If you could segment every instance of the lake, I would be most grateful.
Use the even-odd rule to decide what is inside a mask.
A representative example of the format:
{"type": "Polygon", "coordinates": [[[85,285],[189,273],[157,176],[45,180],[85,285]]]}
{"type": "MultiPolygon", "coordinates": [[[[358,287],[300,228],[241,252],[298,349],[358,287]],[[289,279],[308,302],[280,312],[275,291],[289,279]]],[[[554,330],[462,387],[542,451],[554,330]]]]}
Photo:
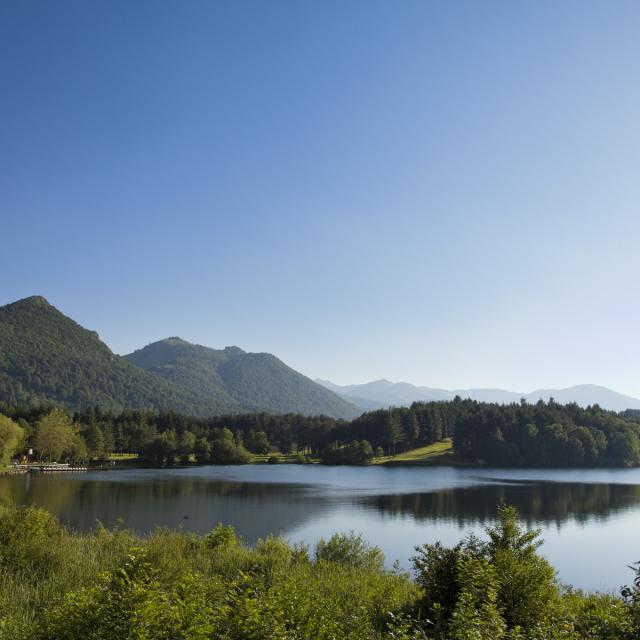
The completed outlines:
{"type": "Polygon", "coordinates": [[[99,521],[110,527],[119,523],[138,532],[147,532],[158,526],[177,527],[203,534],[219,522],[233,525],[241,536],[250,542],[272,533],[310,544],[335,532],[356,531],[383,550],[390,566],[395,560],[408,569],[415,545],[439,540],[451,546],[471,530],[479,534],[495,521],[496,505],[503,501],[517,506],[524,526],[542,528],[545,543],[541,550],[558,571],[561,580],[578,587],[614,591],[633,578],[627,566],[640,559],[640,469],[596,470],[531,470],[437,467],[331,467],[316,465],[251,465],[102,471],[73,475],[37,475],[0,477],[0,498],[11,498],[17,502],[45,507],[74,529],[89,530],[99,521]]]}

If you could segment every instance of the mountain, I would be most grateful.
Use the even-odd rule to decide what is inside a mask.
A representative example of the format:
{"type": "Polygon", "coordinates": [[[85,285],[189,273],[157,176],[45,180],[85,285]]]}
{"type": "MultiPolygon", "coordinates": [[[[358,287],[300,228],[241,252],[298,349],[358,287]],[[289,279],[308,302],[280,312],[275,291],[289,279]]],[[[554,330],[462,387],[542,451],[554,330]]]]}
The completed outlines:
{"type": "Polygon", "coordinates": [[[220,350],[190,343],[174,336],[149,345],[124,357],[131,363],[163,378],[183,388],[208,397],[214,397],[237,403],[248,411],[266,411],[274,413],[298,413],[313,415],[322,413],[337,417],[350,418],[362,413],[355,405],[289,367],[276,357],[267,353],[248,353],[237,347],[230,347],[220,350]]]}
{"type": "Polygon", "coordinates": [[[63,314],[41,297],[34,296],[0,307],[0,402],[16,405],[61,404],[74,411],[96,404],[107,410],[119,411],[126,408],[177,412],[197,416],[218,415],[252,411],[322,413],[338,417],[352,417],[361,413],[355,406],[291,369],[270,354],[249,354],[234,346],[220,351],[195,346],[176,338],[151,345],[126,358],[114,354],[95,332],[87,330],[63,314]],[[189,357],[177,356],[189,352],[189,357]]]}
{"type": "Polygon", "coordinates": [[[451,392],[441,389],[417,386],[404,382],[394,383],[384,379],[374,381],[362,384],[339,386],[330,381],[318,379],[315,381],[339,394],[344,398],[356,404],[363,409],[371,410],[393,406],[407,406],[417,401],[448,400],[454,397],[451,392]]]}
{"type": "Polygon", "coordinates": [[[240,411],[240,406],[223,398],[208,398],[180,387],[133,365],[123,358],[113,353],[100,339],[96,332],[87,330],[63,314],[41,297],[33,296],[0,308],[0,401],[12,404],[34,404],[51,403],[62,404],[73,410],[82,409],[90,405],[96,405],[116,411],[126,408],[146,408],[156,410],[173,410],[192,415],[203,415],[240,411]]]}
{"type": "Polygon", "coordinates": [[[625,395],[603,386],[588,384],[584,384],[562,389],[544,389],[534,391],[526,395],[528,402],[536,402],[540,399],[547,399],[552,396],[556,402],[563,404],[574,402],[581,406],[586,406],[596,404],[603,408],[620,412],[629,409],[640,409],[640,399],[625,395]]]}
{"type": "Polygon", "coordinates": [[[480,388],[448,390],[417,386],[404,382],[394,383],[384,379],[363,384],[341,386],[326,380],[315,380],[365,410],[391,406],[407,406],[414,402],[423,401],[451,400],[457,395],[463,398],[470,398],[478,401],[504,404],[519,401],[523,398],[529,402],[534,403],[541,399],[546,401],[552,396],[557,403],[565,404],[574,402],[581,406],[597,404],[603,408],[616,411],[623,411],[627,409],[640,409],[640,399],[624,395],[605,387],[587,384],[574,386],[562,389],[542,389],[527,393],[522,393],[498,389],[484,389],[480,388]]]}

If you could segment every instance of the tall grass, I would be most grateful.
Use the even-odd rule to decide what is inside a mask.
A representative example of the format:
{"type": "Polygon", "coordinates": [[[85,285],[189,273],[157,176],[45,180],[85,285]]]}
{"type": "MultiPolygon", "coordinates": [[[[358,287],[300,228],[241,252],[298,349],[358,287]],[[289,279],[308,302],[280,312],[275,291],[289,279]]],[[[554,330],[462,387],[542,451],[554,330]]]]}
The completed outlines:
{"type": "MultiPolygon", "coordinates": [[[[416,601],[418,589],[408,575],[384,570],[380,565],[373,566],[365,559],[372,551],[365,543],[350,545],[362,554],[362,563],[356,557],[344,562],[314,558],[306,547],[291,545],[281,538],[268,537],[251,547],[238,539],[231,529],[220,527],[204,537],[178,531],[159,529],[147,536],[139,536],[124,530],[107,530],[101,527],[90,533],[69,532],[62,527],[45,511],[0,504],[0,638],[54,637],[92,637],[56,625],[68,623],[88,599],[86,616],[102,606],[100,586],[120,577],[133,553],[144,560],[153,580],[141,583],[148,592],[159,596],[158,615],[171,609],[172,597],[184,604],[189,599],[179,594],[198,585],[199,590],[206,593],[209,621],[215,620],[225,628],[208,637],[243,640],[251,638],[381,638],[390,619],[388,613],[408,608],[416,601]]],[[[152,599],[140,611],[146,611],[157,602],[152,599]]],[[[135,584],[136,576],[128,576],[124,582],[135,584]]],[[[132,614],[123,604],[122,618],[132,614]]]]}

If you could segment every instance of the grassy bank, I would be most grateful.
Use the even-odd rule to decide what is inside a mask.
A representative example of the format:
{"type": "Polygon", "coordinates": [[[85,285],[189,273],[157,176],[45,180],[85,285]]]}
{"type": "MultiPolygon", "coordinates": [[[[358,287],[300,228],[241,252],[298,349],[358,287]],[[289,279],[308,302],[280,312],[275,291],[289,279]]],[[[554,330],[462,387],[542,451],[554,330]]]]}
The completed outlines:
{"type": "MultiPolygon", "coordinates": [[[[452,440],[448,438],[428,446],[418,448],[395,455],[375,458],[369,463],[375,465],[398,466],[455,465],[464,464],[455,457],[453,450],[452,440]]],[[[254,455],[253,462],[258,464],[271,463],[307,464],[311,463],[316,464],[321,462],[320,458],[316,458],[294,454],[287,455],[276,452],[263,455],[254,455]]]]}
{"type": "Polygon", "coordinates": [[[140,456],[136,453],[110,453],[108,456],[108,460],[118,462],[138,460],[140,456]]]}
{"type": "Polygon", "coordinates": [[[455,456],[453,450],[452,440],[449,438],[430,445],[408,451],[392,456],[385,456],[373,460],[372,464],[376,464],[392,466],[412,466],[435,465],[458,465],[463,464],[455,456]]]}

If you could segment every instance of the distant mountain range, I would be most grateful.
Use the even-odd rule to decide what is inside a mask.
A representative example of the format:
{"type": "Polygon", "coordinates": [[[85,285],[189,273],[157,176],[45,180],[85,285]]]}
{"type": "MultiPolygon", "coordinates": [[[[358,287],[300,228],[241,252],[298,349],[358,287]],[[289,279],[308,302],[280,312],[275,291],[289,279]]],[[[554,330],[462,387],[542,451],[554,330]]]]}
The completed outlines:
{"type": "Polygon", "coordinates": [[[598,404],[602,408],[615,411],[623,411],[627,409],[640,409],[640,399],[624,395],[605,387],[587,384],[560,389],[541,389],[528,393],[522,393],[498,389],[464,389],[450,390],[413,385],[405,382],[393,382],[383,379],[362,384],[341,386],[326,380],[316,379],[317,382],[365,410],[384,408],[391,406],[408,406],[414,402],[425,401],[452,400],[455,396],[473,399],[479,401],[505,404],[519,401],[523,398],[530,403],[534,403],[541,399],[546,401],[551,397],[561,405],[574,402],[581,406],[598,404]]]}
{"type": "Polygon", "coordinates": [[[0,402],[28,405],[55,403],[76,411],[95,404],[107,410],[142,409],[179,412],[187,415],[202,416],[249,412],[323,414],[341,418],[351,418],[363,412],[352,403],[290,368],[273,355],[262,353],[247,353],[236,346],[218,350],[191,344],[178,338],[170,338],[150,345],[125,357],[114,354],[95,332],[87,330],[63,314],[41,297],[34,296],[0,307],[0,402]]]}

